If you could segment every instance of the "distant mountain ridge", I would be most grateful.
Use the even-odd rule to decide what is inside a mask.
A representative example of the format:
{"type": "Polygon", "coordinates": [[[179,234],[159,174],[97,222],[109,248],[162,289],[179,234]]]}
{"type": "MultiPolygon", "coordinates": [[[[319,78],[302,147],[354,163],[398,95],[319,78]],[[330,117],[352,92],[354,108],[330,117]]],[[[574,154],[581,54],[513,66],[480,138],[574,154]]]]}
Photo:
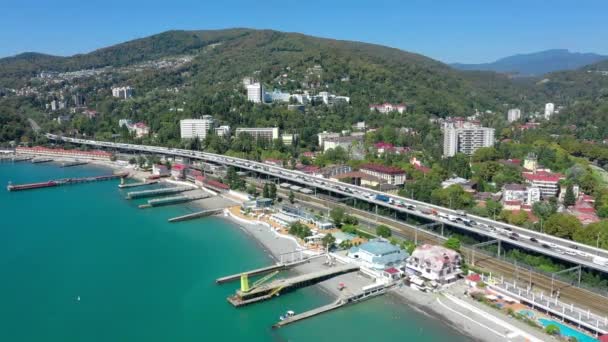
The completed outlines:
{"type": "Polygon", "coordinates": [[[608,56],[601,55],[593,53],[585,53],[571,52],[566,49],[553,49],[527,54],[519,54],[503,58],[491,63],[472,64],[454,63],[450,65],[454,68],[461,70],[473,70],[492,71],[523,76],[539,76],[548,73],[558,71],[573,70],[608,59],[608,56]]]}

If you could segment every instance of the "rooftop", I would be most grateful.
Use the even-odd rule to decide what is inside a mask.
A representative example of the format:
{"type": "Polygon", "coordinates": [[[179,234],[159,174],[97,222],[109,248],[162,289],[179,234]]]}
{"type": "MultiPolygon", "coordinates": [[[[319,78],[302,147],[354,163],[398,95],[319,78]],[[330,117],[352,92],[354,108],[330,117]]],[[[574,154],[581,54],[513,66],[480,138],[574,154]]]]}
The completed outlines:
{"type": "Polygon", "coordinates": [[[388,166],[381,165],[377,164],[373,164],[369,163],[371,164],[365,164],[360,167],[361,170],[367,170],[388,174],[405,174],[405,171],[399,168],[388,166]]]}

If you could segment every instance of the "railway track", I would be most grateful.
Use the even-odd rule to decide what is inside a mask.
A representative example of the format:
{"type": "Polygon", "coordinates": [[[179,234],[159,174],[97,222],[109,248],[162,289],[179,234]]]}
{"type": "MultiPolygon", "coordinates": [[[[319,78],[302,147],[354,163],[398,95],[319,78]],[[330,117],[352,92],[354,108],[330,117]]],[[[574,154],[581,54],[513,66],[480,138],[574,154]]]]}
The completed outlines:
{"type": "MultiPolygon", "coordinates": [[[[496,276],[503,276],[505,280],[511,281],[515,280],[524,287],[532,281],[535,291],[542,290],[547,295],[551,295],[551,289],[560,291],[560,300],[564,302],[571,302],[580,307],[586,308],[601,316],[608,316],[608,298],[601,295],[556,279],[553,280],[553,287],[551,278],[543,274],[522,268],[479,252],[475,251],[475,266],[496,276]]],[[[332,202],[315,197],[297,193],[295,197],[303,201],[306,206],[315,207],[319,210],[326,210],[336,207],[342,207],[361,221],[365,221],[369,225],[384,224],[390,227],[396,236],[413,241],[416,234],[413,226],[377,215],[339,203],[332,202]]],[[[417,236],[418,244],[425,243],[442,244],[446,239],[418,228],[417,236]]],[[[472,252],[470,248],[463,247],[462,250],[465,260],[471,260],[472,252]]],[[[289,192],[279,188],[279,193],[287,193],[289,192]]]]}

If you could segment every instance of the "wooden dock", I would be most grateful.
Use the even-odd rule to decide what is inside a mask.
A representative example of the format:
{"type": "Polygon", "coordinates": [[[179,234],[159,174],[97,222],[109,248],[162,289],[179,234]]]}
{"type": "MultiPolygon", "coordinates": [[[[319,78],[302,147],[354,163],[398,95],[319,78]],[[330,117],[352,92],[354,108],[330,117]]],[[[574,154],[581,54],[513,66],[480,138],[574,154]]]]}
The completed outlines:
{"type": "Polygon", "coordinates": [[[382,294],[386,293],[387,289],[386,285],[378,285],[366,290],[342,297],[331,303],[287,318],[278,322],[272,326],[273,329],[280,328],[286,325],[290,324],[309,318],[316,316],[320,314],[334,310],[347,305],[363,301],[382,294]]]}
{"type": "Polygon", "coordinates": [[[295,277],[280,279],[274,281],[254,288],[247,292],[237,290],[236,294],[227,298],[228,301],[236,307],[240,307],[261,301],[269,299],[294,289],[311,285],[334,277],[343,274],[354,272],[360,270],[359,266],[353,265],[342,265],[318,271],[295,276],[295,277]]]}
{"type": "Polygon", "coordinates": [[[168,222],[179,222],[204,217],[221,213],[224,209],[220,208],[216,209],[212,209],[204,210],[172,218],[168,219],[168,222]]]}

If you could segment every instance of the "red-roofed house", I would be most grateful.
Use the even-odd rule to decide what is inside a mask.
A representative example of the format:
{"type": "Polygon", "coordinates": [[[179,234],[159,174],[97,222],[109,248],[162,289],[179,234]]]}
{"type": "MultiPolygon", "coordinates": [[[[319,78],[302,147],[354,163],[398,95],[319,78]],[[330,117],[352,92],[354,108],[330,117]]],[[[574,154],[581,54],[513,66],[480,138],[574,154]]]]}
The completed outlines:
{"type": "Polygon", "coordinates": [[[307,151],[305,152],[303,152],[302,155],[304,157],[306,157],[314,160],[316,158],[316,154],[315,152],[307,151]]]}
{"type": "Polygon", "coordinates": [[[559,188],[559,181],[565,179],[565,176],[559,173],[553,173],[548,171],[542,170],[538,170],[535,172],[523,172],[522,175],[526,182],[531,185],[540,189],[541,195],[544,198],[550,197],[554,197],[558,194],[559,188]]]}
{"type": "Polygon", "coordinates": [[[431,281],[435,281],[442,284],[452,282],[456,280],[458,275],[462,273],[460,266],[462,261],[459,252],[436,245],[425,244],[416,248],[409,259],[407,260],[406,269],[408,273],[414,274],[431,281]]]}
{"type": "Polygon", "coordinates": [[[283,162],[282,160],[274,159],[266,159],[262,162],[265,164],[266,164],[278,167],[283,167],[283,162]]]}
{"type": "Polygon", "coordinates": [[[395,111],[399,112],[400,114],[404,112],[406,109],[406,105],[404,104],[398,104],[385,103],[381,104],[373,104],[369,106],[371,112],[372,111],[376,110],[380,113],[384,114],[389,113],[395,111]]]}
{"type": "Polygon", "coordinates": [[[176,179],[183,179],[185,175],[185,170],[187,169],[186,165],[182,164],[173,164],[171,170],[171,176],[176,179]]]}
{"type": "Polygon", "coordinates": [[[579,196],[576,202],[569,210],[572,214],[574,216],[584,225],[592,223],[598,222],[601,220],[597,215],[594,205],[595,201],[593,197],[588,195],[583,194],[579,196]]]}
{"type": "Polygon", "coordinates": [[[228,185],[215,180],[209,179],[205,179],[203,182],[205,187],[206,187],[213,190],[221,192],[228,191],[231,187],[228,185]]]}
{"type": "Polygon", "coordinates": [[[392,267],[385,269],[383,272],[383,276],[391,280],[397,280],[402,277],[403,272],[400,270],[394,267],[392,267]]]}
{"type": "Polygon", "coordinates": [[[475,273],[469,275],[464,279],[466,280],[466,284],[470,286],[471,287],[476,287],[479,282],[481,282],[481,277],[479,274],[475,273]]]}
{"type": "Polygon", "coordinates": [[[376,149],[377,153],[381,154],[394,149],[394,145],[390,143],[384,142],[378,142],[374,144],[374,146],[376,149]]]}
{"type": "Polygon", "coordinates": [[[387,166],[376,164],[365,164],[360,167],[360,171],[369,175],[385,180],[388,184],[395,185],[403,185],[406,179],[406,175],[405,171],[399,168],[387,166]]]}
{"type": "Polygon", "coordinates": [[[307,166],[303,166],[300,170],[301,172],[314,176],[318,176],[322,177],[321,168],[317,166],[313,165],[305,165],[307,166]]]}

